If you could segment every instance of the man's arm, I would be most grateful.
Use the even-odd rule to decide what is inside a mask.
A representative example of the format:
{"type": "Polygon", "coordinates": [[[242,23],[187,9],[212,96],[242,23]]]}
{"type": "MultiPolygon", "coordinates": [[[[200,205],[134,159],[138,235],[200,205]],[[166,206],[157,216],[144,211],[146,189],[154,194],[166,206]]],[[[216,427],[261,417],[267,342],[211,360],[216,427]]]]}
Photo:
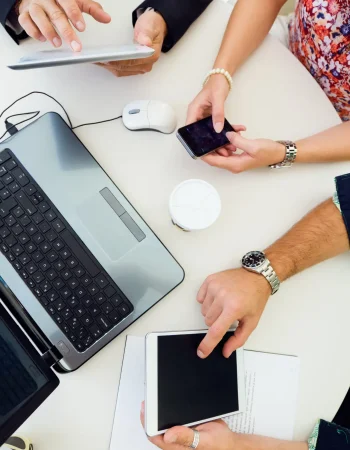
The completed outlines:
{"type": "Polygon", "coordinates": [[[154,8],[165,20],[167,27],[167,35],[164,41],[162,49],[165,52],[169,51],[181,38],[192,24],[204,11],[213,0],[145,0],[133,13],[133,24],[135,25],[139,15],[138,10],[144,11],[148,8],[154,8]]]}
{"type": "Polygon", "coordinates": [[[16,0],[1,0],[0,9],[0,23],[17,44],[20,42],[18,41],[27,37],[27,35],[20,25],[19,25],[17,16],[14,10],[16,4],[16,0]]]}
{"type": "MultiPolygon", "coordinates": [[[[208,277],[202,286],[197,297],[198,302],[202,304],[202,313],[209,330],[206,336],[198,348],[198,355],[203,358],[207,357],[219,343],[226,332],[235,321],[239,320],[239,326],[234,335],[225,345],[223,350],[224,356],[229,357],[232,352],[243,345],[258,324],[271,292],[271,287],[267,281],[262,275],[249,272],[243,268],[225,271],[208,277]]],[[[330,258],[349,250],[350,220],[350,175],[337,178],[337,188],[342,214],[331,199],[327,200],[307,215],[287,233],[266,250],[266,254],[281,281],[288,279],[295,274],[330,258]]]]}

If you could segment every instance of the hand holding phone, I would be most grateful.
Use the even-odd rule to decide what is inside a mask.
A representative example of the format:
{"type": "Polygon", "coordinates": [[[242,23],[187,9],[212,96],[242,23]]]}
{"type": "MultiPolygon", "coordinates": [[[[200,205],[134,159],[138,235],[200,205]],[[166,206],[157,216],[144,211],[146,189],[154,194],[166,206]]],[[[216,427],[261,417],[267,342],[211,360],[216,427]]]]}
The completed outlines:
{"type": "Polygon", "coordinates": [[[230,143],[226,135],[229,132],[235,131],[228,121],[225,119],[223,131],[221,133],[217,133],[214,129],[212,116],[211,116],[179,129],[177,133],[178,138],[192,158],[197,159],[215,151],[229,144],[230,143]]]}

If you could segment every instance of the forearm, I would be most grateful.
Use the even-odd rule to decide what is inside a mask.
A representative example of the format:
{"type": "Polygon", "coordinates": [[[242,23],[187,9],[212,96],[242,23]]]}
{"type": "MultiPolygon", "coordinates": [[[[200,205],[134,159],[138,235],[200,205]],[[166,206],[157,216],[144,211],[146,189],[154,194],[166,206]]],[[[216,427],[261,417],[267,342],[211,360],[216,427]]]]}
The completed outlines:
{"type": "Polygon", "coordinates": [[[321,162],[342,161],[346,161],[350,160],[350,122],[346,122],[315,135],[298,141],[296,143],[298,150],[296,161],[304,163],[309,162],[321,162]]]}
{"type": "Polygon", "coordinates": [[[268,33],[282,6],[287,0],[238,0],[231,15],[218,56],[215,62],[214,67],[224,68],[232,74],[239,68],[250,55],[261,43],[268,33]]]}
{"type": "Polygon", "coordinates": [[[236,435],[236,444],[232,450],[237,447],[246,450],[308,450],[308,446],[306,442],[296,442],[279,440],[260,436],[246,435],[236,435]]]}
{"type": "Polygon", "coordinates": [[[286,234],[265,251],[281,281],[285,280],[297,273],[302,271],[323,261],[349,250],[349,240],[346,228],[341,214],[331,199],[329,199],[313,210],[299,222],[286,234]]]}

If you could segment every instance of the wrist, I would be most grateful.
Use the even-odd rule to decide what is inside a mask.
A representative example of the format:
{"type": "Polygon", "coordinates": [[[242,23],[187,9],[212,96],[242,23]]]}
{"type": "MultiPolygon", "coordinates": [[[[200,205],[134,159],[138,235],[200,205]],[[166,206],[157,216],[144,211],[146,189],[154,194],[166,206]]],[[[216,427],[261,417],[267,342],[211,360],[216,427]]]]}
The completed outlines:
{"type": "Polygon", "coordinates": [[[293,271],[293,265],[292,261],[288,259],[288,255],[280,252],[272,246],[267,249],[264,252],[269,260],[279,279],[281,283],[286,280],[292,275],[293,271]]]}
{"type": "Polygon", "coordinates": [[[224,94],[226,99],[227,98],[230,92],[230,86],[226,78],[221,74],[212,74],[206,84],[204,85],[204,89],[208,89],[214,92],[220,92],[220,94],[224,94]]]}
{"type": "Polygon", "coordinates": [[[154,15],[154,20],[156,24],[157,28],[160,32],[161,37],[162,35],[163,40],[165,39],[168,33],[168,29],[167,24],[163,17],[159,12],[155,11],[151,11],[150,13],[154,15]]]}

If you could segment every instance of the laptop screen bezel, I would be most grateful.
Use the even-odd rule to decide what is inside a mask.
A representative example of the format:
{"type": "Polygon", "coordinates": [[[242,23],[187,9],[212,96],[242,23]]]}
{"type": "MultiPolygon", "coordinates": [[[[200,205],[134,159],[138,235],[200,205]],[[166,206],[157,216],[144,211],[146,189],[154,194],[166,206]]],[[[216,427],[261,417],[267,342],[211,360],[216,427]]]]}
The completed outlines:
{"type": "Polygon", "coordinates": [[[46,377],[48,381],[33,397],[25,402],[23,406],[0,427],[0,447],[32,414],[52,393],[59,386],[59,379],[47,364],[43,360],[41,356],[33,346],[28,338],[7,311],[3,305],[1,295],[0,298],[0,317],[11,332],[33,361],[46,377]]]}

